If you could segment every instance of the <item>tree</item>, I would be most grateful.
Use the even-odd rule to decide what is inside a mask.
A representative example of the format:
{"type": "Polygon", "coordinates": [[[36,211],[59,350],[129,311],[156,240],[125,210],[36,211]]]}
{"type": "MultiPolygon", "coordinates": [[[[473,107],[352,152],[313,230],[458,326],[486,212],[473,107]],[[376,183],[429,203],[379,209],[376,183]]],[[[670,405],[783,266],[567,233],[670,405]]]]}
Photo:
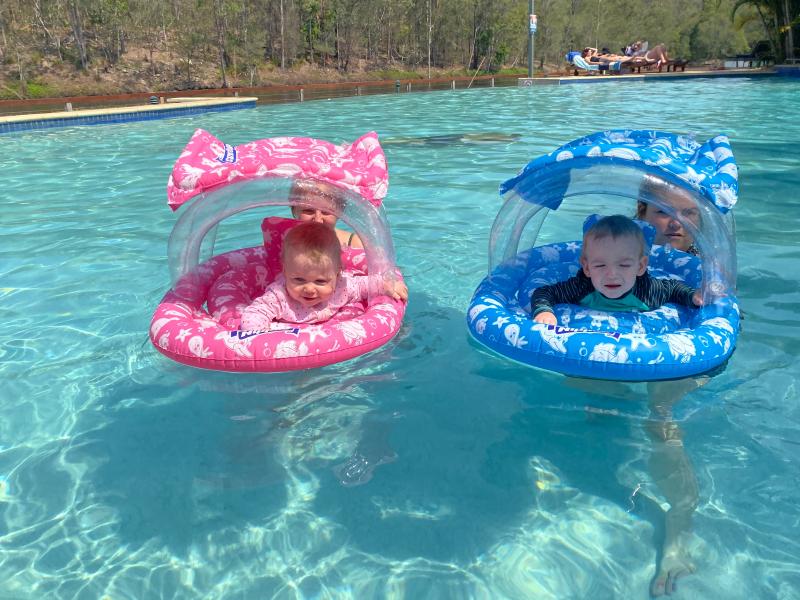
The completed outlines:
{"type": "Polygon", "coordinates": [[[72,27],[72,31],[79,54],[80,65],[82,70],[87,70],[89,59],[87,50],[86,41],[84,34],[82,20],[82,16],[78,6],[78,0],[69,0],[67,7],[70,23],[72,27]]]}
{"type": "Polygon", "coordinates": [[[795,29],[800,28],[800,0],[736,0],[731,13],[731,19],[736,21],[737,15],[741,16],[738,23],[740,27],[757,16],[761,21],[770,41],[776,60],[789,59],[795,59],[795,52],[794,41],[795,29]],[[751,13],[746,13],[749,8],[751,13]]]}

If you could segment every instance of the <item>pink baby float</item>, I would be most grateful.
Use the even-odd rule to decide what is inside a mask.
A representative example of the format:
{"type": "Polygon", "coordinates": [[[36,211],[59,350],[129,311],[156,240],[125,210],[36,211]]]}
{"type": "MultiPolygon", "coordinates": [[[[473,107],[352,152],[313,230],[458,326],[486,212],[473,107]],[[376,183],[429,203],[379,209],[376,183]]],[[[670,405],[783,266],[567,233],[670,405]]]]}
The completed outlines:
{"type": "Polygon", "coordinates": [[[157,350],[175,361],[199,368],[229,371],[272,372],[314,368],[350,359],[382,346],[398,332],[406,305],[385,295],[370,296],[364,303],[362,314],[310,325],[290,324],[268,331],[240,331],[239,323],[242,310],[280,273],[280,248],[285,233],[300,221],[270,216],[262,221],[263,245],[212,255],[217,226],[225,219],[248,210],[298,205],[332,211],[360,237],[365,249],[342,248],[343,269],[377,278],[402,277],[395,265],[393,245],[381,201],[388,191],[387,162],[374,131],[349,144],[339,145],[311,138],[283,137],[260,140],[234,147],[222,142],[204,130],[197,130],[175,164],[167,185],[168,205],[174,210],[186,204],[169,237],[168,254],[172,286],[156,309],[150,325],[150,338],[157,350]],[[320,191],[315,195],[291,193],[298,185],[320,191]],[[212,257],[201,262],[201,253],[212,257]]]}

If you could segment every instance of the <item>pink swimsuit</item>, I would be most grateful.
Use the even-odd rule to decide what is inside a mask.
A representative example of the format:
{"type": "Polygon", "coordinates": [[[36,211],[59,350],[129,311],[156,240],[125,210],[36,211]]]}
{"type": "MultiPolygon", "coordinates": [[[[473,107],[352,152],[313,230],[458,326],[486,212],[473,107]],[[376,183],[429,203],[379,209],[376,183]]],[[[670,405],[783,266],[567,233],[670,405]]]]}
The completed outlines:
{"type": "Polygon", "coordinates": [[[263,295],[252,302],[244,311],[241,318],[241,330],[248,331],[276,329],[285,324],[308,324],[324,322],[336,316],[337,320],[343,318],[351,318],[364,313],[364,306],[362,301],[367,299],[369,280],[368,276],[354,276],[343,272],[339,277],[334,291],[330,298],[325,302],[313,307],[306,307],[289,297],[286,290],[284,277],[282,273],[266,289],[263,295]]]}

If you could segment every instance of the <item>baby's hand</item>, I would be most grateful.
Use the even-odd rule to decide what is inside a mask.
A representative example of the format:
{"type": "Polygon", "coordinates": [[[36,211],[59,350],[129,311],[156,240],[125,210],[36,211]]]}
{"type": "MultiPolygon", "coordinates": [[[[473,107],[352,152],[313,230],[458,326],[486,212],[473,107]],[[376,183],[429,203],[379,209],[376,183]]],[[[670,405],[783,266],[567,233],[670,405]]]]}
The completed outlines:
{"type": "Polygon", "coordinates": [[[692,300],[693,304],[697,307],[702,307],[704,304],[701,290],[697,289],[692,296],[692,300]]]}
{"type": "Polygon", "coordinates": [[[408,289],[404,282],[391,279],[386,279],[384,282],[384,289],[389,296],[396,300],[406,301],[408,298],[408,289]]]}
{"type": "Polygon", "coordinates": [[[538,314],[534,317],[534,322],[550,325],[557,325],[557,319],[554,313],[546,311],[538,314]]]}

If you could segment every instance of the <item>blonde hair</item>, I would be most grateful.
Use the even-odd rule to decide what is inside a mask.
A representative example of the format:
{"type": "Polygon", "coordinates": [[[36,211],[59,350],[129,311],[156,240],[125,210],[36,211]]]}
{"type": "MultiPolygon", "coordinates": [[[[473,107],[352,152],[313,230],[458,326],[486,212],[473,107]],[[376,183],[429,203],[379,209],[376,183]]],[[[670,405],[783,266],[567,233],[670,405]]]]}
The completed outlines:
{"type": "Polygon", "coordinates": [[[290,256],[301,254],[308,260],[318,265],[329,259],[336,272],[341,271],[341,245],[334,230],[323,223],[309,221],[301,223],[292,228],[286,233],[282,245],[281,258],[282,264],[290,256]]]}
{"type": "Polygon", "coordinates": [[[630,237],[635,239],[640,247],[640,256],[645,256],[647,253],[647,245],[641,228],[631,218],[621,215],[612,215],[601,218],[591,225],[584,233],[583,241],[582,256],[585,256],[586,249],[589,240],[596,240],[609,237],[615,240],[621,238],[630,237]]]}
{"type": "MultiPolygon", "coordinates": [[[[338,213],[337,217],[344,211],[346,204],[346,199],[343,191],[337,186],[331,183],[321,181],[302,179],[295,179],[292,183],[289,194],[289,199],[292,200],[302,202],[307,198],[322,198],[329,201],[333,209],[338,213]]],[[[298,205],[292,205],[292,211],[294,212],[298,205]]]]}

